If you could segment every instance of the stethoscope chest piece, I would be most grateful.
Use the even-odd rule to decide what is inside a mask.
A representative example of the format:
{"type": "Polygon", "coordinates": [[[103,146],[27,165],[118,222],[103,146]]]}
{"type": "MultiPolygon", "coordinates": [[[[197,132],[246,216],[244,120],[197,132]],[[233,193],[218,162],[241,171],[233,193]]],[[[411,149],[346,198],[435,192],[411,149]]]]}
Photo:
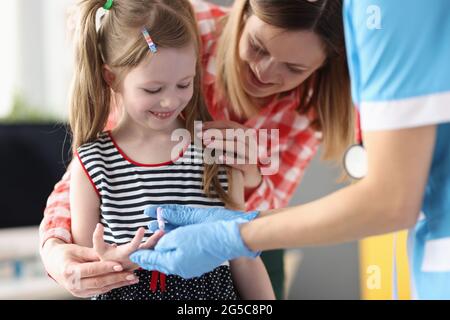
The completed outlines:
{"type": "Polygon", "coordinates": [[[367,152],[362,144],[355,144],[350,147],[346,152],[344,156],[344,167],[347,173],[351,178],[356,179],[360,179],[364,178],[367,174],[368,170],[368,163],[367,152]]]}

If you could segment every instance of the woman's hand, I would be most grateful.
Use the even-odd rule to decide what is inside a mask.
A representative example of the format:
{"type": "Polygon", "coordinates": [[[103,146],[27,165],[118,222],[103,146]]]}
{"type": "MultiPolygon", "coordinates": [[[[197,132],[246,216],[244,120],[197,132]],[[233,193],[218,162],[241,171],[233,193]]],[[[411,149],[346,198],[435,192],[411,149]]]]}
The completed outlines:
{"type": "MultiPolygon", "coordinates": [[[[165,234],[179,227],[195,224],[207,223],[225,220],[223,221],[238,220],[250,221],[258,217],[259,213],[258,211],[244,212],[217,207],[207,208],[209,207],[196,207],[181,205],[157,205],[148,207],[144,210],[144,214],[149,217],[155,219],[157,218],[157,208],[161,208],[161,215],[165,222],[165,234]]],[[[156,232],[161,231],[157,220],[151,220],[148,226],[150,232],[156,232]]]]}
{"type": "Polygon", "coordinates": [[[177,275],[187,279],[200,276],[205,273],[210,271],[217,267],[225,261],[234,259],[240,257],[249,257],[254,258],[261,253],[250,250],[243,241],[240,232],[240,226],[249,220],[239,219],[223,220],[214,222],[195,224],[180,227],[166,234],[158,243],[153,250],[139,250],[131,255],[131,260],[147,270],[155,270],[170,275],[177,275]]]}
{"type": "Polygon", "coordinates": [[[41,257],[48,274],[59,284],[76,297],[85,298],[108,292],[114,289],[130,285],[135,284],[139,281],[132,272],[123,271],[123,267],[119,263],[111,261],[100,261],[100,260],[94,249],[72,244],[67,244],[58,239],[49,239],[45,243],[41,251],[41,257]]]}
{"type": "Polygon", "coordinates": [[[203,142],[207,149],[213,149],[222,154],[219,158],[219,162],[242,171],[244,176],[244,185],[246,189],[253,189],[258,187],[262,181],[262,176],[258,166],[258,159],[259,155],[257,141],[257,133],[256,129],[249,128],[236,122],[230,121],[211,121],[202,124],[203,133],[198,133],[198,138],[202,138],[203,142]]]}
{"type": "Polygon", "coordinates": [[[101,261],[115,261],[121,264],[124,270],[135,270],[140,267],[129,260],[131,254],[139,249],[152,249],[165,232],[160,231],[156,232],[143,243],[141,245],[145,232],[145,228],[139,228],[132,241],[126,244],[118,246],[115,244],[108,244],[104,242],[104,226],[98,223],[93,235],[93,246],[101,261]]]}

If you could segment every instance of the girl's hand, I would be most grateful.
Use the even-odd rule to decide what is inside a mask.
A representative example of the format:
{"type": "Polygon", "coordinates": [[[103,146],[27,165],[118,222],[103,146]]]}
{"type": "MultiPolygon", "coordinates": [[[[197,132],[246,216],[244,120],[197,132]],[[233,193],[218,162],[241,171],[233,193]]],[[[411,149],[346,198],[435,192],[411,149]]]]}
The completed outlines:
{"type": "Polygon", "coordinates": [[[130,243],[118,246],[115,244],[108,244],[103,241],[104,227],[99,223],[97,225],[93,235],[93,247],[102,261],[114,261],[119,263],[123,266],[124,270],[134,270],[140,267],[132,263],[128,258],[131,254],[139,249],[150,249],[154,247],[164,233],[162,232],[157,232],[150,237],[145,243],[141,244],[145,233],[145,228],[139,228],[136,234],[130,243]]]}
{"type": "Polygon", "coordinates": [[[244,178],[244,186],[248,189],[252,189],[258,187],[262,180],[262,176],[257,164],[259,155],[258,151],[257,136],[256,130],[245,126],[236,122],[230,121],[212,121],[203,123],[203,132],[196,135],[203,140],[203,143],[207,149],[214,149],[223,155],[218,158],[219,162],[239,170],[243,172],[244,178]],[[227,129],[233,129],[228,131],[227,136],[227,129]]]}

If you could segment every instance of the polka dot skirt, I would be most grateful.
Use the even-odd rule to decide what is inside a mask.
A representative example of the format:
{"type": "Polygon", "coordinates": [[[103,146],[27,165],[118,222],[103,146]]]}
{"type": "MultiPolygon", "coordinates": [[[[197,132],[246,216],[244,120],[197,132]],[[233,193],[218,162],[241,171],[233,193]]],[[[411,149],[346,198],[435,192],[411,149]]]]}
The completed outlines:
{"type": "Polygon", "coordinates": [[[233,285],[230,269],[228,266],[220,266],[212,271],[203,275],[203,276],[186,280],[180,277],[170,275],[166,277],[166,281],[165,290],[161,290],[159,281],[156,292],[153,292],[150,287],[152,272],[145,270],[139,270],[135,271],[136,276],[141,280],[137,284],[116,289],[104,294],[93,297],[94,300],[235,300],[238,298],[233,285]]]}

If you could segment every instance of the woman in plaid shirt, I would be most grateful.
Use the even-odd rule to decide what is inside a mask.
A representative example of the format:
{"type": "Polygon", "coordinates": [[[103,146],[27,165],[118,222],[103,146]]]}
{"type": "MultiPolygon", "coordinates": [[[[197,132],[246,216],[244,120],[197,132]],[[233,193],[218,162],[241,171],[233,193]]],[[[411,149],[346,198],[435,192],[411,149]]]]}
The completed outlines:
{"type": "MultiPolygon", "coordinates": [[[[338,159],[353,137],[353,114],[341,16],[342,1],[277,0],[269,1],[247,0],[236,0],[232,8],[225,8],[200,0],[190,0],[196,13],[203,44],[203,81],[205,96],[209,111],[215,121],[203,124],[203,129],[279,129],[279,139],[270,142],[280,161],[276,174],[263,175],[258,164],[238,164],[232,159],[227,159],[226,163],[244,172],[247,211],[282,208],[287,205],[300,182],[305,169],[317,151],[319,144],[323,143],[325,158],[338,159]]],[[[123,272],[121,266],[111,262],[99,262],[92,249],[72,245],[69,194],[70,166],[61,181],[57,183],[47,202],[41,227],[42,258],[49,274],[74,295],[82,297],[100,293],[128,284],[133,274],[123,272]],[[81,279],[74,284],[70,270],[78,265],[81,279]]],[[[278,297],[281,297],[283,276],[282,251],[269,253],[266,263],[278,297]]],[[[107,126],[114,127],[116,117],[112,114],[107,126]]]]}

